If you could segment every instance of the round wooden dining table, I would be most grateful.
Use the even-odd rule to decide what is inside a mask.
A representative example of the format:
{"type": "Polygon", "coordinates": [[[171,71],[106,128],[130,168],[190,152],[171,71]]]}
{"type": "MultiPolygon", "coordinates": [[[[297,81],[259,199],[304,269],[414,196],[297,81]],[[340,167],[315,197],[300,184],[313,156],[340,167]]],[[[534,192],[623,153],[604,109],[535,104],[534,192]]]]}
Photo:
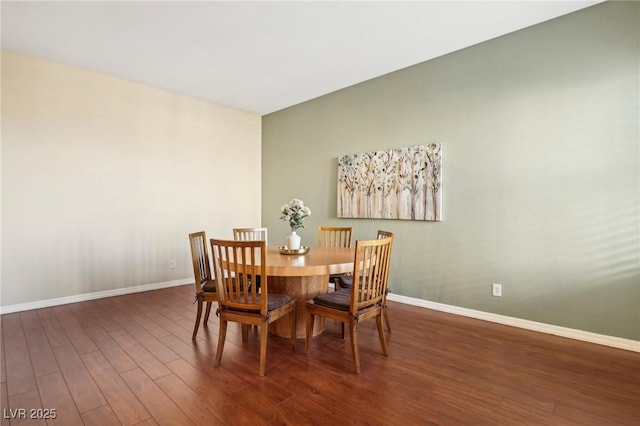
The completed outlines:
{"type": "MultiPolygon", "coordinates": [[[[330,274],[353,272],[354,248],[311,246],[309,252],[303,255],[295,255],[281,254],[279,247],[267,247],[266,258],[266,271],[268,278],[268,292],[276,294],[286,294],[296,300],[296,335],[298,339],[306,338],[305,321],[306,311],[305,302],[318,295],[327,293],[330,274]]],[[[278,320],[270,325],[270,331],[274,334],[281,337],[289,337],[291,324],[287,317],[278,320]]],[[[324,331],[324,319],[317,318],[314,325],[313,335],[316,336],[324,331]]]]}

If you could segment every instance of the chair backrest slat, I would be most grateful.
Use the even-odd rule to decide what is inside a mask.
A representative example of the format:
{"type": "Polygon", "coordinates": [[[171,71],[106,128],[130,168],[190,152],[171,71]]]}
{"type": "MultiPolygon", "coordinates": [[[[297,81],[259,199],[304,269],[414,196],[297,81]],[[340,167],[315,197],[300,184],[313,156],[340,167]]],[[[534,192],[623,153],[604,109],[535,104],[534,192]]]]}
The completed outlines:
{"type": "Polygon", "coordinates": [[[378,239],[383,238],[389,238],[389,237],[393,238],[394,236],[395,235],[391,232],[390,231],[378,230],[377,233],[377,237],[378,239]]]}
{"type": "Polygon", "coordinates": [[[196,293],[201,292],[204,284],[212,279],[210,263],[208,250],[206,242],[206,236],[204,231],[189,234],[190,245],[191,251],[194,274],[196,293]]]}
{"type": "Polygon", "coordinates": [[[336,227],[322,226],[318,228],[318,246],[337,247],[351,247],[352,241],[352,227],[336,227]]]}
{"type": "Polygon", "coordinates": [[[254,227],[252,228],[234,228],[233,230],[234,240],[241,241],[264,241],[268,244],[268,231],[266,227],[254,227]]]}

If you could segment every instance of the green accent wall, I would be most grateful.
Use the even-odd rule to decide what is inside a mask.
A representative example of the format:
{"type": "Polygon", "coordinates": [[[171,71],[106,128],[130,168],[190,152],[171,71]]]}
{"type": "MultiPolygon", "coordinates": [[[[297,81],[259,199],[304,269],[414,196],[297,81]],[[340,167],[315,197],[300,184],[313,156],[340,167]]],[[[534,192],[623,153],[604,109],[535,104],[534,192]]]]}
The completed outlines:
{"type": "Polygon", "coordinates": [[[390,283],[390,292],[440,303],[640,341],[640,2],[607,2],[359,84],[262,117],[263,147],[262,225],[268,227],[273,245],[284,241],[288,226],[278,219],[280,206],[294,197],[303,199],[313,210],[300,233],[304,244],[315,244],[318,225],[353,225],[356,239],[374,239],[377,228],[396,232],[390,283]],[[443,222],[353,219],[339,219],[336,215],[337,157],[347,154],[430,143],[443,142],[443,222]],[[491,297],[491,283],[503,284],[503,298],[491,297]]]}

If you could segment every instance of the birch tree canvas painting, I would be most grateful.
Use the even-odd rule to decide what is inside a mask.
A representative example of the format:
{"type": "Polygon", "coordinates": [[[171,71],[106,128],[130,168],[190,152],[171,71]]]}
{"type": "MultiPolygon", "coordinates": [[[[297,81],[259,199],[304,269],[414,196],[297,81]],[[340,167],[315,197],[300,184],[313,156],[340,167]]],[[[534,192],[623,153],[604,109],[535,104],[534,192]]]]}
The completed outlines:
{"type": "Polygon", "coordinates": [[[341,218],[371,218],[440,221],[442,217],[442,191],[441,187],[442,165],[442,143],[433,143],[404,148],[347,155],[338,158],[338,174],[337,215],[341,218]]]}

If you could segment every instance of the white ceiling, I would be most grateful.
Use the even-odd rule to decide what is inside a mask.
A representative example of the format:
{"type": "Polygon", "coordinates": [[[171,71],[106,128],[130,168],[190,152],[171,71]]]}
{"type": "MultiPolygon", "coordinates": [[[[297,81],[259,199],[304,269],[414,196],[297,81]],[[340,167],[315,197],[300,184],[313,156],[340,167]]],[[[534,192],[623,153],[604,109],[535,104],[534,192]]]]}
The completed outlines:
{"type": "Polygon", "coordinates": [[[345,2],[135,2],[123,1],[101,2],[60,2],[2,1],[2,47],[214,102],[262,115],[282,109],[375,77],[593,5],[600,1],[514,1],[492,2],[481,1],[345,2]]]}

